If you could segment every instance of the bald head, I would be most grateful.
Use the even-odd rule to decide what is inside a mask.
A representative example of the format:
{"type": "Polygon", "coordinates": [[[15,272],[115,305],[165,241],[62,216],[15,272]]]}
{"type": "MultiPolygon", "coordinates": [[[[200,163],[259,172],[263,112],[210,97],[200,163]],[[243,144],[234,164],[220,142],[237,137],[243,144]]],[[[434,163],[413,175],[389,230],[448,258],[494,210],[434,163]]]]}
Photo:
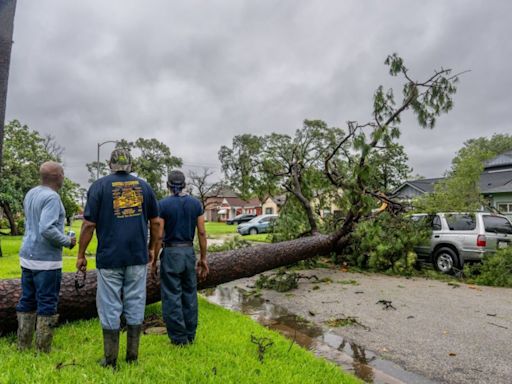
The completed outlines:
{"type": "Polygon", "coordinates": [[[41,180],[41,184],[49,187],[55,190],[59,190],[62,187],[64,179],[64,171],[62,165],[56,162],[51,161],[43,163],[40,167],[40,171],[39,169],[41,180]]]}

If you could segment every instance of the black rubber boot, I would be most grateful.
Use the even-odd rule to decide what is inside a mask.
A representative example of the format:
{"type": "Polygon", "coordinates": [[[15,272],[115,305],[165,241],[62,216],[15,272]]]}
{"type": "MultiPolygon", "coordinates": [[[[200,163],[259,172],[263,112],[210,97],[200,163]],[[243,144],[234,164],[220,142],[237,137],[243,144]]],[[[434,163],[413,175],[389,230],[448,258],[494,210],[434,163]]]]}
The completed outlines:
{"type": "Polygon", "coordinates": [[[119,350],[119,330],[113,330],[103,329],[104,354],[104,358],[100,361],[100,365],[104,367],[110,367],[115,369],[117,366],[117,361],[119,350]]]}
{"type": "Polygon", "coordinates": [[[45,353],[50,353],[52,344],[53,336],[53,328],[55,328],[58,322],[59,315],[57,313],[56,315],[44,316],[37,316],[36,334],[35,341],[37,351],[45,353]]]}
{"type": "Polygon", "coordinates": [[[17,334],[17,346],[19,350],[25,350],[31,348],[36,324],[36,312],[17,312],[18,325],[17,334]]]}
{"type": "Polygon", "coordinates": [[[127,339],[126,362],[137,362],[138,358],[138,354],[141,332],[142,334],[142,325],[127,325],[127,339]]]}

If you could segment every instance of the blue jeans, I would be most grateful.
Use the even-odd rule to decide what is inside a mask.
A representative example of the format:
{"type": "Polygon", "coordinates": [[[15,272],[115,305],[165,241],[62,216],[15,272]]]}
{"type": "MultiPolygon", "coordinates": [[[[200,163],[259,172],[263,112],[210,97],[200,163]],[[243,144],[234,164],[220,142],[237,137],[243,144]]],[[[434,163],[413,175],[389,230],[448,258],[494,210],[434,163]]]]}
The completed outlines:
{"type": "Polygon", "coordinates": [[[55,315],[57,310],[62,274],[61,269],[49,270],[35,270],[27,269],[22,267],[22,276],[21,280],[22,290],[22,295],[16,307],[16,311],[21,312],[30,312],[37,311],[37,315],[48,316],[55,315]]]}
{"type": "Polygon", "coordinates": [[[139,325],[143,323],[146,300],[146,289],[147,265],[135,265],[121,268],[107,269],[97,269],[97,287],[96,304],[102,328],[109,330],[120,330],[120,314],[124,314],[128,325],[139,325]]]}
{"type": "Polygon", "coordinates": [[[196,256],[192,247],[173,247],[169,248],[165,248],[160,265],[161,294],[163,318],[166,324],[168,335],[172,342],[178,344],[185,344],[193,341],[195,337],[198,321],[197,283],[195,265],[196,267],[196,256]]]}

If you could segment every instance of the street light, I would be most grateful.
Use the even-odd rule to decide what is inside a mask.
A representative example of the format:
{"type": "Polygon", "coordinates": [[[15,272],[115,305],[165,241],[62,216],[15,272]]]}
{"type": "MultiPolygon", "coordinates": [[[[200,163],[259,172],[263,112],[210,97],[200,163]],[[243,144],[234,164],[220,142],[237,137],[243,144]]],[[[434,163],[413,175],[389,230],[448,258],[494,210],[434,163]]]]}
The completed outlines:
{"type": "Polygon", "coordinates": [[[118,143],[118,141],[111,140],[100,143],[97,143],[97,176],[96,180],[100,179],[99,178],[100,170],[100,149],[102,145],[109,143],[118,143]]]}

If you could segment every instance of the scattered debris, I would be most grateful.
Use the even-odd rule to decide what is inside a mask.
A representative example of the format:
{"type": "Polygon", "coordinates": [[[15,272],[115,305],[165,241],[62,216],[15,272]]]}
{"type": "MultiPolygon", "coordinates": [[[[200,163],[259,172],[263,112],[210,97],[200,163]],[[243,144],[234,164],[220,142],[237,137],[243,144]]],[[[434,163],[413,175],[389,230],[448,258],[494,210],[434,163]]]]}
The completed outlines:
{"type": "Polygon", "coordinates": [[[320,289],[320,286],[316,285],[312,287],[312,290],[316,290],[320,289]]]}
{"type": "Polygon", "coordinates": [[[457,354],[453,352],[449,352],[448,355],[452,357],[456,356],[457,354]]]}
{"type": "Polygon", "coordinates": [[[406,318],[408,319],[414,319],[415,317],[416,316],[411,315],[406,318]]]}
{"type": "Polygon", "coordinates": [[[315,312],[309,311],[308,312],[310,316],[314,316],[317,314],[313,313],[315,312]]]}
{"type": "Polygon", "coordinates": [[[488,322],[488,324],[504,329],[508,329],[508,327],[497,324],[490,322],[488,322]]]}
{"type": "Polygon", "coordinates": [[[482,291],[482,288],[479,287],[474,285],[468,285],[469,290],[470,289],[473,289],[478,291],[482,291]]]}
{"type": "Polygon", "coordinates": [[[143,333],[145,334],[160,334],[159,331],[154,332],[152,331],[146,332],[149,330],[147,329],[156,328],[162,328],[167,329],[163,320],[159,315],[155,314],[152,314],[145,317],[143,324],[143,333]]]}
{"type": "Polygon", "coordinates": [[[300,274],[293,272],[288,272],[281,268],[277,273],[270,275],[265,275],[263,274],[259,276],[255,283],[256,288],[261,289],[271,289],[275,290],[279,292],[285,292],[289,291],[298,287],[298,279],[314,279],[318,282],[320,281],[316,275],[309,276],[300,274]]]}
{"type": "Polygon", "coordinates": [[[460,284],[455,282],[448,282],[447,284],[450,286],[452,286],[452,288],[459,288],[460,286],[460,284]]]}
{"type": "Polygon", "coordinates": [[[358,294],[364,294],[364,291],[356,291],[353,293],[358,294]]]}
{"type": "Polygon", "coordinates": [[[498,315],[496,313],[492,314],[491,313],[487,313],[486,315],[491,317],[495,317],[498,315]]]}
{"type": "Polygon", "coordinates": [[[266,337],[257,337],[251,334],[251,341],[252,343],[257,345],[258,347],[258,358],[261,364],[262,363],[263,363],[265,351],[269,348],[274,344],[272,340],[266,337]]]}
{"type": "Polygon", "coordinates": [[[55,369],[59,370],[66,367],[73,366],[82,366],[81,364],[77,364],[75,360],[74,360],[70,363],[68,363],[60,362],[56,364],[55,369]]]}
{"type": "Polygon", "coordinates": [[[339,300],[336,300],[332,301],[323,301],[320,303],[324,304],[335,303],[340,303],[340,302],[339,300]]]}
{"type": "Polygon", "coordinates": [[[346,317],[332,318],[324,322],[329,326],[335,328],[341,327],[350,326],[354,325],[359,326],[368,331],[370,331],[370,328],[359,322],[357,318],[352,316],[348,316],[346,317]]]}
{"type": "Polygon", "coordinates": [[[396,308],[392,305],[392,301],[386,300],[380,300],[375,303],[377,304],[382,304],[383,306],[383,310],[386,310],[391,309],[396,310],[396,308]]]}
{"type": "Polygon", "coordinates": [[[399,288],[405,288],[405,286],[401,285],[396,286],[399,288]]]}
{"type": "Polygon", "coordinates": [[[338,280],[336,283],[344,285],[352,285],[356,286],[359,285],[359,282],[355,280],[338,280]]]}
{"type": "Polygon", "coordinates": [[[297,331],[295,328],[294,335],[294,336],[289,347],[287,352],[289,353],[292,347],[296,340],[297,332],[297,331]]]}

